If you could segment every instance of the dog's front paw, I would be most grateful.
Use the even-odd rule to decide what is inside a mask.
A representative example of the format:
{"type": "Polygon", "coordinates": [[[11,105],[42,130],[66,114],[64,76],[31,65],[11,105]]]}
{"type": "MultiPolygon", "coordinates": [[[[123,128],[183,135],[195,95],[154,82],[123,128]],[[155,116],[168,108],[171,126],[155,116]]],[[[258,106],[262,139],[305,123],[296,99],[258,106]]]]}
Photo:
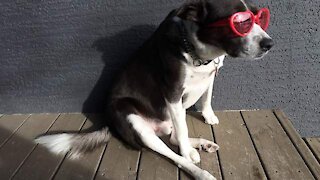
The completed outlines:
{"type": "Polygon", "coordinates": [[[207,110],[202,112],[202,116],[204,117],[205,121],[205,123],[212,125],[217,124],[219,124],[219,120],[217,116],[214,114],[213,110],[207,110]]]}
{"type": "Polygon", "coordinates": [[[194,178],[197,180],[216,180],[216,178],[208,172],[204,170],[200,170],[202,171],[194,178]]]}
{"type": "Polygon", "coordinates": [[[204,139],[200,139],[199,148],[199,150],[201,150],[205,151],[209,153],[212,153],[218,150],[219,148],[219,146],[215,143],[211,141],[204,139]]]}
{"type": "Polygon", "coordinates": [[[181,151],[181,155],[191,162],[195,164],[200,162],[200,155],[196,149],[191,147],[187,149],[181,151]]]}

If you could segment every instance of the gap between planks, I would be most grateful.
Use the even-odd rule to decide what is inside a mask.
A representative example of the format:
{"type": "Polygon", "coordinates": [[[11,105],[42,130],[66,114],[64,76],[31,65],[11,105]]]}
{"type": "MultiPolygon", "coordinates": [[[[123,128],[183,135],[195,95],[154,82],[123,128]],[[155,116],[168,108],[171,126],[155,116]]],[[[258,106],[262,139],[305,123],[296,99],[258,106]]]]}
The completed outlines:
{"type": "Polygon", "coordinates": [[[10,139],[23,124],[30,118],[31,114],[27,115],[8,115],[8,118],[10,119],[9,123],[8,121],[3,123],[5,123],[6,124],[2,124],[5,119],[5,118],[7,115],[4,115],[0,118],[2,126],[8,126],[9,124],[9,127],[6,127],[6,130],[9,130],[11,133],[5,139],[4,135],[1,136],[2,140],[0,140],[0,148],[10,139]],[[22,118],[17,120],[19,122],[11,122],[14,121],[10,118],[13,116],[23,117],[22,118]],[[15,124],[16,123],[18,124],[15,124]]]}
{"type": "Polygon", "coordinates": [[[35,115],[30,116],[8,141],[4,144],[0,150],[0,154],[6,154],[6,156],[1,156],[2,162],[6,164],[5,168],[0,168],[0,176],[5,179],[11,177],[17,170],[21,165],[21,164],[34,148],[37,145],[32,142],[34,136],[43,133],[47,131],[49,126],[57,119],[58,114],[53,114],[42,116],[44,115],[39,115],[35,114],[35,115]]]}
{"type": "MultiPolygon", "coordinates": [[[[320,137],[311,137],[313,138],[308,137],[304,139],[311,151],[315,158],[317,159],[318,163],[320,163],[320,137]]],[[[320,179],[320,176],[318,176],[319,177],[320,179]]]]}
{"type": "MultiPolygon", "coordinates": [[[[28,157],[17,172],[14,177],[14,179],[52,179],[52,175],[54,174],[59,163],[63,155],[54,155],[45,148],[39,145],[38,145],[28,157]],[[35,169],[39,170],[33,173],[29,173],[35,169]]],[[[60,114],[53,124],[49,129],[48,133],[59,131],[70,131],[79,130],[75,128],[83,125],[85,118],[78,114],[60,114]]]]}
{"type": "MultiPolygon", "coordinates": [[[[27,159],[36,148],[38,145],[37,143],[32,149],[23,160],[11,176],[11,180],[13,178],[22,166],[27,159]]],[[[45,133],[47,133],[52,126],[59,117],[60,115],[59,113],[58,116],[56,118],[48,128],[45,133]]]]}
{"type": "Polygon", "coordinates": [[[278,178],[285,179],[314,179],[314,177],[296,148],[291,141],[287,134],[282,127],[276,116],[275,116],[271,110],[260,110],[262,111],[246,112],[242,112],[244,119],[251,134],[253,142],[256,144],[257,151],[260,155],[262,161],[265,165],[265,169],[267,174],[270,179],[278,178]]]}
{"type": "Polygon", "coordinates": [[[292,143],[296,148],[300,155],[303,159],[305,163],[308,167],[315,178],[315,179],[320,178],[320,167],[319,163],[316,158],[312,152],[312,148],[308,147],[308,141],[306,145],[306,143],[297,132],[289,119],[285,114],[284,112],[278,109],[274,110],[273,111],[274,115],[276,116],[278,120],[285,132],[286,132],[292,143]]]}

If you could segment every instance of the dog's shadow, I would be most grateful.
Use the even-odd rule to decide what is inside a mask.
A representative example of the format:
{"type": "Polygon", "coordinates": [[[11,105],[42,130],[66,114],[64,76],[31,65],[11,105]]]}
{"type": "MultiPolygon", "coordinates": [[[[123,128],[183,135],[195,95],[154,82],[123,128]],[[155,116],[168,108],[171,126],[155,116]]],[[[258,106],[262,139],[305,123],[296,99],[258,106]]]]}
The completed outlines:
{"type": "MultiPolygon", "coordinates": [[[[104,67],[100,76],[97,82],[82,106],[82,112],[91,123],[92,125],[88,128],[81,130],[81,133],[91,132],[99,129],[104,126],[109,125],[108,118],[104,114],[105,109],[106,107],[108,94],[110,93],[112,82],[114,78],[123,65],[127,64],[126,63],[137,49],[150,37],[157,27],[153,25],[137,25],[125,30],[120,32],[114,35],[102,37],[94,41],[94,43],[90,46],[95,49],[98,53],[102,53],[101,59],[104,63],[104,67]]],[[[44,134],[53,134],[62,133],[61,131],[51,131],[44,134]]],[[[79,131],[62,131],[65,133],[76,133],[79,131]]]]}
{"type": "Polygon", "coordinates": [[[117,74],[119,70],[123,67],[133,54],[153,33],[156,29],[155,25],[137,25],[111,36],[102,37],[94,41],[91,47],[100,53],[102,53],[101,58],[104,64],[104,67],[100,76],[97,82],[88,97],[85,101],[83,105],[82,111],[92,123],[94,126],[84,131],[92,131],[109,124],[107,117],[103,116],[106,106],[107,102],[107,98],[110,92],[113,81],[117,74]],[[98,116],[88,116],[87,112],[90,113],[101,114],[98,116]]]}
{"type": "Polygon", "coordinates": [[[105,109],[106,105],[106,99],[110,91],[112,82],[114,78],[123,65],[129,60],[132,55],[151,35],[155,30],[157,26],[149,25],[137,25],[116,34],[112,36],[108,36],[97,39],[92,45],[92,47],[102,54],[101,58],[105,65],[99,78],[97,82],[83,105],[82,112],[85,113],[103,113],[105,109]]]}

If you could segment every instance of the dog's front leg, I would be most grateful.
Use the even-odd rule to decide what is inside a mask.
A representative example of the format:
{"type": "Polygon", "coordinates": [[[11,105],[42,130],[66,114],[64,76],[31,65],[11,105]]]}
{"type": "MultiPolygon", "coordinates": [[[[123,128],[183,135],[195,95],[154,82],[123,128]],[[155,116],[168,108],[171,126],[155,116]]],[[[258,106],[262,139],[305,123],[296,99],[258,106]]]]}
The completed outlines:
{"type": "Polygon", "coordinates": [[[194,163],[196,163],[200,162],[200,156],[196,149],[192,147],[188,137],[188,129],[186,121],[186,108],[185,110],[182,104],[182,100],[180,98],[179,102],[175,103],[168,103],[169,111],[172,119],[174,131],[175,133],[171,135],[171,137],[170,141],[175,141],[179,146],[181,155],[186,158],[190,161],[194,163]]]}
{"type": "Polygon", "coordinates": [[[205,121],[205,123],[213,125],[214,124],[218,124],[219,122],[218,118],[217,117],[214,113],[212,109],[211,103],[212,97],[213,88],[214,76],[213,76],[212,80],[211,80],[208,88],[201,97],[201,108],[202,116],[204,117],[205,121]]]}

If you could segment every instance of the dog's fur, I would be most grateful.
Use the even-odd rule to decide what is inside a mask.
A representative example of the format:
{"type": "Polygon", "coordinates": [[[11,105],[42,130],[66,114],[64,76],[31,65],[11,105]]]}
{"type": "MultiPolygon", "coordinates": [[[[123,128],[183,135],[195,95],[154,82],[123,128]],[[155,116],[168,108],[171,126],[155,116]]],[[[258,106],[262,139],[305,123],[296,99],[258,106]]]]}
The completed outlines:
{"type": "MultiPolygon", "coordinates": [[[[266,54],[272,45],[271,38],[256,24],[248,36],[232,38],[226,36],[220,31],[205,27],[208,24],[229,16],[236,12],[250,10],[255,13],[257,9],[254,5],[246,0],[199,0],[187,3],[170,13],[155,32],[133,57],[125,67],[113,87],[106,110],[108,117],[117,133],[125,142],[135,148],[147,147],[167,157],[173,161],[180,167],[197,179],[211,180],[216,178],[193,164],[200,162],[200,156],[195,148],[201,148],[208,152],[213,152],[219,148],[215,143],[204,139],[188,138],[188,131],[186,123],[186,109],[201,99],[201,111],[206,123],[211,124],[218,124],[218,120],[211,107],[211,102],[213,83],[217,69],[221,67],[225,56],[259,58],[266,54]],[[171,134],[170,142],[180,147],[181,156],[175,153],[162,142],[159,136],[171,134]],[[212,59],[211,63],[195,66],[196,56],[203,60],[212,59]],[[192,52],[186,50],[186,43],[192,46],[192,52]]],[[[70,151],[71,157],[76,157],[85,151],[108,141],[110,137],[108,127],[101,130],[86,134],[61,134],[42,136],[36,139],[37,142],[46,146],[55,153],[70,151]]]]}

